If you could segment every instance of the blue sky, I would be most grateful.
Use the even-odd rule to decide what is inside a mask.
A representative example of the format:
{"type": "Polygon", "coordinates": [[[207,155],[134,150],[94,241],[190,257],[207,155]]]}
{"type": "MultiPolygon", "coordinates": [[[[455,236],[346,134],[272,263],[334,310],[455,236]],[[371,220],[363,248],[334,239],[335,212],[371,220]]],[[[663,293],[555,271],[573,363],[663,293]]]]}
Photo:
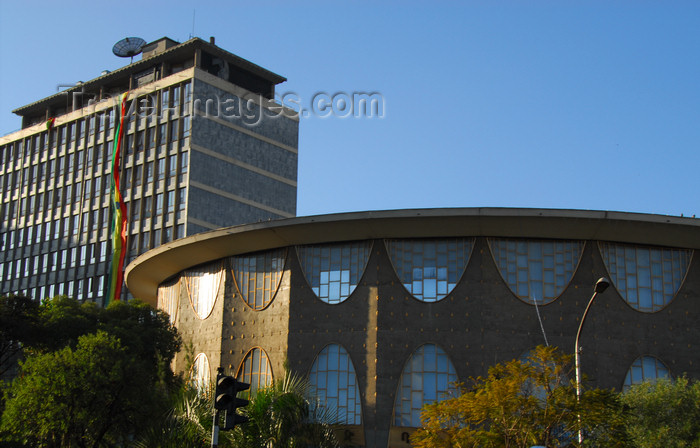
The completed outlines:
{"type": "Polygon", "coordinates": [[[128,62],[111,54],[112,45],[125,36],[139,36],[149,42],[165,35],[183,42],[192,34],[205,39],[215,35],[217,45],[288,78],[277,93],[294,93],[306,107],[316,93],[378,92],[384,100],[384,118],[307,117],[300,121],[298,215],[366,210],[435,207],[527,207],[611,210],[691,216],[700,212],[700,1],[510,1],[420,2],[233,2],[127,1],[115,2],[0,2],[0,135],[18,129],[21,121],[10,110],[56,92],[56,84],[88,80],[128,62]]]}

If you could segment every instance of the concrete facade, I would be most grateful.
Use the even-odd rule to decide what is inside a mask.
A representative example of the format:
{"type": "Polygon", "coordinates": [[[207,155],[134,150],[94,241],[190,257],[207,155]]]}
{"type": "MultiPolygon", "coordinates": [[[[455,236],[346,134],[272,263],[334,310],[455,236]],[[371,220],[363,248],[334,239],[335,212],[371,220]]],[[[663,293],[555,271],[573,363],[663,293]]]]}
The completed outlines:
{"type": "MultiPolygon", "coordinates": [[[[63,293],[84,300],[104,300],[112,251],[109,229],[112,217],[110,191],[115,123],[121,94],[127,93],[128,107],[120,166],[121,190],[128,212],[127,263],[145,251],[186,236],[226,226],[296,216],[298,118],[295,113],[273,102],[275,86],[286,79],[197,38],[180,44],[165,37],[146,45],[142,58],[126,66],[15,110],[22,118],[22,130],[0,137],[0,294],[23,293],[38,299],[63,293]],[[225,108],[235,102],[246,105],[246,116],[225,108]],[[256,120],[245,120],[256,113],[256,120]]],[[[132,297],[125,289],[122,298],[132,297]]]]}
{"type": "Polygon", "coordinates": [[[230,219],[235,219],[236,223],[247,223],[295,216],[296,210],[298,120],[291,114],[284,115],[282,106],[272,111],[260,102],[259,98],[241,89],[228,89],[225,81],[208,73],[198,73],[199,77],[195,78],[193,103],[194,113],[192,125],[190,186],[188,215],[192,218],[192,228],[201,231],[231,225],[230,219]],[[252,97],[250,103],[245,105],[248,97],[252,97]]]}
{"type": "MultiPolygon", "coordinates": [[[[394,405],[405,366],[423,344],[434,344],[446,352],[459,380],[486,374],[489,365],[518,358],[545,341],[537,315],[539,311],[549,344],[573,353],[577,327],[599,277],[610,277],[613,285],[596,299],[585,323],[581,338],[583,371],[594,386],[620,389],[632,365],[641,357],[652,357],[662,362],[672,377],[683,374],[700,379],[699,347],[700,331],[696,323],[700,317],[700,263],[694,253],[700,246],[700,223],[696,219],[606,212],[506,209],[433,209],[333,215],[299,218],[233,227],[191,237],[141,255],[127,270],[128,286],[156,305],[158,285],[176,280],[192,266],[223,262],[225,288],[216,297],[214,318],[200,319],[181,307],[191,308],[185,287],[179,288],[179,318],[174,321],[195,353],[206,353],[213,373],[218,365],[236,375],[252,348],[261,349],[268,356],[273,376],[279,378],[286,363],[294,371],[307,376],[324,348],[336,343],[346,350],[354,367],[362,408],[362,425],[348,425],[346,444],[371,447],[407,447],[413,428],[397,425],[394,405]],[[576,240],[582,248],[574,271],[562,292],[537,308],[515,294],[498,265],[489,242],[493,237],[522,242],[576,240]],[[681,251],[690,257],[682,279],[670,302],[651,313],[635,309],[620,291],[603,256],[602,244],[613,243],[635,248],[681,251]],[[396,239],[416,241],[458,237],[472,240],[470,257],[454,288],[442,300],[423,302],[403,286],[386,245],[396,239]],[[372,249],[355,290],[342,303],[330,304],[320,300],[303,268],[299,250],[326,244],[341,245],[355,241],[370,243],[372,249]],[[234,259],[283,248],[285,262],[279,288],[268,306],[256,311],[244,301],[232,269],[234,259]]],[[[188,366],[178,354],[177,368],[184,370],[188,366]]]]}

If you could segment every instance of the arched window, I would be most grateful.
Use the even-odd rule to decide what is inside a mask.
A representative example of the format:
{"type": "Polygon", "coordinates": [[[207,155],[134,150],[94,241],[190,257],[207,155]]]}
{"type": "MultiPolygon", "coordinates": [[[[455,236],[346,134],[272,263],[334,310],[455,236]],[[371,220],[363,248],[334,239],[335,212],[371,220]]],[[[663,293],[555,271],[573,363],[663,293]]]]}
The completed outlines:
{"type": "Polygon", "coordinates": [[[309,374],[309,382],[313,386],[319,406],[338,411],[340,423],[351,425],[360,425],[362,421],[360,395],[354,366],[347,351],[341,346],[337,344],[329,344],[316,357],[309,374]]]}
{"type": "Polygon", "coordinates": [[[246,392],[250,395],[254,394],[259,388],[271,386],[273,378],[271,366],[269,359],[265,351],[257,347],[252,349],[247,353],[238,369],[236,378],[240,381],[250,384],[250,389],[246,392]]]}
{"type": "Polygon", "coordinates": [[[421,409],[424,404],[443,400],[456,391],[454,384],[457,380],[455,368],[444,350],[435,344],[425,344],[418,348],[412,355],[404,367],[399,383],[399,387],[396,396],[394,408],[394,425],[404,427],[421,427],[420,419],[421,409]]]}
{"type": "Polygon", "coordinates": [[[600,246],[601,254],[612,281],[618,291],[630,306],[642,312],[653,312],[658,311],[670,303],[673,299],[680,287],[688,269],[693,251],[689,250],[617,244],[601,242],[600,246]]]}
{"type": "Polygon", "coordinates": [[[657,379],[670,377],[670,373],[667,367],[658,359],[652,356],[641,356],[634,361],[627,372],[623,385],[623,392],[635,384],[639,384],[646,381],[653,382],[657,379]]]}
{"type": "Polygon", "coordinates": [[[211,264],[190,270],[185,272],[183,276],[191,305],[199,318],[206,319],[213,309],[223,277],[223,267],[221,261],[211,264]]]}
{"type": "Polygon", "coordinates": [[[203,353],[200,353],[196,356],[190,372],[190,380],[193,387],[197,389],[200,393],[204,393],[208,391],[210,386],[210,368],[207,356],[203,353]]]}
{"type": "Polygon", "coordinates": [[[261,310],[267,307],[271,302],[278,290],[283,272],[286,255],[286,249],[279,249],[260,253],[231,257],[231,263],[233,276],[239,293],[247,304],[255,310],[261,310]]]}
{"type": "Polygon", "coordinates": [[[180,285],[179,277],[175,279],[161,284],[158,289],[158,308],[169,314],[171,324],[176,322],[179,308],[180,285]]]}
{"type": "Polygon", "coordinates": [[[454,238],[450,239],[414,239],[386,240],[387,249],[396,273],[404,287],[416,298],[425,302],[435,302],[443,298],[450,293],[463,273],[471,253],[474,240],[463,238],[454,238]]]}
{"type": "Polygon", "coordinates": [[[348,298],[357,285],[365,269],[371,249],[371,242],[364,241],[352,243],[325,245],[302,246],[298,247],[298,253],[302,269],[314,293],[323,301],[330,304],[339,304],[348,298]]]}
{"type": "Polygon", "coordinates": [[[564,290],[571,280],[578,264],[584,245],[584,241],[564,240],[539,240],[521,239],[489,238],[488,242],[495,262],[502,277],[514,294],[522,300],[531,304],[546,304],[556,299],[564,290]]]}

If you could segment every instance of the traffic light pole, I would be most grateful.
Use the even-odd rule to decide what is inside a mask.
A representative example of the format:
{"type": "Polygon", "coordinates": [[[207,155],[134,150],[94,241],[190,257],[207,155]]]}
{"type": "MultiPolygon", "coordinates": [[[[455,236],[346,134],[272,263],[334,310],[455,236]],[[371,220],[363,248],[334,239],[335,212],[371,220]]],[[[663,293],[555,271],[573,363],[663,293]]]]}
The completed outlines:
{"type": "MultiPolygon", "coordinates": [[[[214,412],[211,442],[211,448],[218,448],[219,424],[219,411],[216,407],[216,395],[214,398],[213,408],[214,412]]],[[[218,366],[217,371],[217,385],[220,378],[223,374],[223,368],[218,366]]]]}
{"type": "Polygon", "coordinates": [[[219,431],[230,431],[237,425],[243,424],[248,421],[248,417],[236,414],[236,409],[243,407],[249,404],[247,399],[237,397],[238,393],[250,389],[250,384],[238,381],[233,376],[224,375],[224,370],[220,366],[216,371],[216,386],[214,390],[214,420],[212,424],[211,435],[211,448],[218,448],[219,444],[219,431]],[[224,411],[224,425],[221,429],[219,425],[221,411],[224,411]]]}
{"type": "Polygon", "coordinates": [[[219,424],[218,426],[219,418],[219,411],[215,409],[213,423],[212,435],[211,444],[211,448],[218,448],[219,424]]]}
{"type": "Polygon", "coordinates": [[[219,367],[217,371],[213,404],[213,423],[211,443],[211,448],[218,448],[218,439],[220,430],[225,431],[233,430],[236,425],[243,424],[249,420],[247,416],[237,415],[236,410],[247,405],[249,402],[245,399],[236,397],[238,393],[249,389],[250,384],[238,381],[234,377],[223,374],[223,368],[219,367]],[[224,424],[222,428],[219,427],[221,410],[225,412],[224,424]]]}

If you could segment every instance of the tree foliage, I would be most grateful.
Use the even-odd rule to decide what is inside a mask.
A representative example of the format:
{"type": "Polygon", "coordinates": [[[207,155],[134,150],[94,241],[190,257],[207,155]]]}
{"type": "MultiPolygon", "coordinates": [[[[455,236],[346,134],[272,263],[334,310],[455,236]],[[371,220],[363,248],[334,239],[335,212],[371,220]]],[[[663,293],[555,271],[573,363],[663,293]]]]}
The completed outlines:
{"type": "MultiPolygon", "coordinates": [[[[21,446],[44,447],[99,447],[122,446],[151,447],[208,447],[211,442],[212,396],[193,391],[182,378],[174,377],[169,364],[180,347],[180,338],[166,314],[138,301],[116,302],[103,309],[92,303],[82,303],[61,295],[34,307],[28,304],[20,314],[33,324],[7,338],[17,342],[28,354],[19,375],[3,392],[7,401],[0,428],[0,439],[21,446]]],[[[283,380],[254,394],[246,411],[251,421],[231,432],[221,433],[220,447],[337,447],[332,423],[321,409],[311,405],[308,382],[288,375],[283,380]]]]}
{"type": "Polygon", "coordinates": [[[688,448],[700,446],[700,382],[690,382],[686,377],[680,377],[674,380],[668,379],[659,379],[654,383],[647,382],[633,386],[623,394],[621,398],[623,403],[627,408],[627,430],[633,446],[639,448],[688,448]]]}
{"type": "Polygon", "coordinates": [[[596,432],[601,442],[595,446],[616,446],[620,430],[619,406],[614,392],[601,390],[585,390],[579,404],[576,397],[575,375],[570,356],[563,355],[554,348],[539,346],[524,360],[516,360],[490,368],[487,377],[474,378],[468,386],[461,385],[462,392],[459,396],[424,406],[422,416],[423,426],[412,438],[414,446],[423,448],[444,447],[483,447],[528,448],[535,445],[554,447],[576,446],[580,414],[582,429],[587,433],[596,432]]]}
{"type": "Polygon", "coordinates": [[[150,396],[149,390],[151,386],[143,374],[143,369],[116,337],[101,331],[79,337],[76,349],[68,346],[57,351],[31,356],[22,365],[22,375],[14,381],[3,417],[3,427],[13,433],[20,435],[33,446],[97,447],[106,439],[118,441],[121,434],[128,434],[131,427],[140,425],[139,418],[150,404],[140,400],[150,396]]]}
{"type": "Polygon", "coordinates": [[[106,313],[106,309],[100,307],[94,302],[82,302],[67,296],[57,296],[44,301],[39,308],[37,332],[34,336],[34,341],[24,345],[36,352],[45,352],[58,350],[68,345],[75,347],[79,337],[97,331],[100,315],[106,313]]]}
{"type": "Polygon", "coordinates": [[[33,349],[43,352],[60,349],[67,345],[75,347],[80,336],[102,330],[114,335],[138,355],[153,360],[156,354],[170,358],[179,350],[180,339],[175,328],[171,326],[167,314],[159,310],[155,310],[149,305],[136,299],[128,302],[115,301],[105,308],[101,308],[94,302],[81,302],[66,296],[57,296],[43,302],[38,310],[38,320],[32,340],[24,344],[33,349]]]}
{"type": "MultiPolygon", "coordinates": [[[[326,448],[337,447],[338,443],[334,432],[336,419],[328,412],[318,409],[314,409],[308,382],[292,375],[286,374],[283,380],[274,382],[271,387],[258,389],[249,399],[250,403],[239,411],[251,420],[247,423],[239,425],[232,431],[220,432],[218,447],[223,448],[290,448],[313,447],[326,448]]],[[[199,391],[183,382],[183,389],[171,411],[132,445],[137,448],[173,448],[177,447],[200,448],[209,448],[211,441],[213,414],[213,385],[206,394],[199,391]]]]}
{"type": "Polygon", "coordinates": [[[20,295],[0,296],[0,378],[15,366],[24,344],[36,342],[39,307],[38,303],[30,298],[20,295]]]}
{"type": "Polygon", "coordinates": [[[177,382],[169,366],[180,345],[180,337],[165,313],[139,301],[116,302],[105,308],[64,297],[55,297],[38,306],[36,323],[31,332],[21,343],[28,352],[27,360],[20,364],[20,374],[5,390],[6,407],[2,417],[3,437],[34,446],[43,447],[64,446],[68,447],[113,446],[140,434],[169,408],[168,396],[177,382]]]}

